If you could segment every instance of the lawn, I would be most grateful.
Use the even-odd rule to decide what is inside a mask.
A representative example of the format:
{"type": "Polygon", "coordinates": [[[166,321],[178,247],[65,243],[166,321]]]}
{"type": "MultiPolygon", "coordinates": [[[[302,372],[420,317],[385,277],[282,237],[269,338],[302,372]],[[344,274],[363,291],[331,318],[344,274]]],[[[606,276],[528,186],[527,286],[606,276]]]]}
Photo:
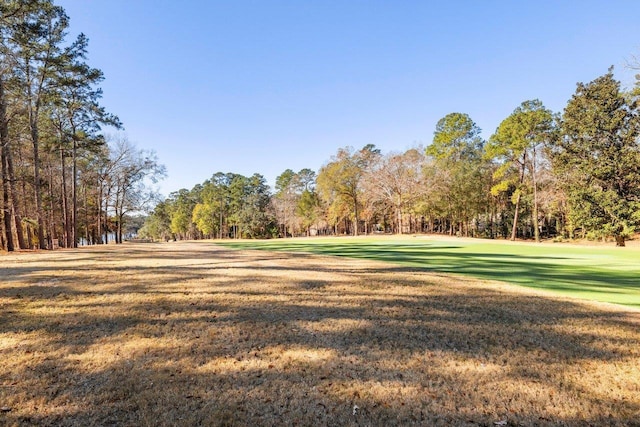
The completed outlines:
{"type": "MultiPolygon", "coordinates": [[[[640,311],[629,307],[559,297],[543,291],[467,276],[454,276],[379,261],[312,254],[229,249],[210,242],[174,242],[157,244],[130,244],[36,253],[0,254],[0,425],[15,426],[215,426],[219,425],[420,426],[640,426],[640,311]]],[[[406,253],[417,253],[408,242],[406,253]]]]}
{"type": "Polygon", "coordinates": [[[460,274],[484,279],[497,280],[533,288],[548,290],[563,295],[625,305],[640,308],[640,246],[618,248],[611,246],[580,246],[571,244],[529,243],[418,236],[414,237],[383,237],[284,239],[260,241],[226,241],[222,244],[229,247],[312,253],[391,262],[400,266],[407,266],[437,272],[460,274]]]}

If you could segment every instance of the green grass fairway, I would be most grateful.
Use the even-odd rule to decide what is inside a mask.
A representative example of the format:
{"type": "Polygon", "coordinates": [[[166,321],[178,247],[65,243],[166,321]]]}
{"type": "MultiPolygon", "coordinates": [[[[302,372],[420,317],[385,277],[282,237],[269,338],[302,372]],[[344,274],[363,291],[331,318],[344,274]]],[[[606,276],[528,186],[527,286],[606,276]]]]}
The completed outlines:
{"type": "Polygon", "coordinates": [[[618,248],[611,246],[581,246],[565,244],[543,244],[431,237],[346,237],[287,239],[252,241],[217,241],[222,245],[235,248],[314,253],[319,254],[378,260],[431,271],[461,274],[486,279],[503,281],[528,287],[553,291],[563,295],[619,304],[640,308],[640,248],[634,247],[618,248]]]}

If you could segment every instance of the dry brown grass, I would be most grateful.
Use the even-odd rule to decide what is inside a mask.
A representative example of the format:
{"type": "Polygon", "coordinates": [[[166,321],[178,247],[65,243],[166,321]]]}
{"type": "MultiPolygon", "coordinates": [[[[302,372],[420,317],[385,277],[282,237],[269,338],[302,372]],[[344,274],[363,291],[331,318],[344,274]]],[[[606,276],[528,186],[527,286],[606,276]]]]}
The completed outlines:
{"type": "Polygon", "coordinates": [[[563,299],[515,287],[465,278],[437,275],[380,263],[306,255],[228,250],[203,242],[115,246],[49,253],[0,255],[0,425],[149,425],[490,425],[504,420],[509,425],[640,425],[640,313],[631,309],[563,299]]]}

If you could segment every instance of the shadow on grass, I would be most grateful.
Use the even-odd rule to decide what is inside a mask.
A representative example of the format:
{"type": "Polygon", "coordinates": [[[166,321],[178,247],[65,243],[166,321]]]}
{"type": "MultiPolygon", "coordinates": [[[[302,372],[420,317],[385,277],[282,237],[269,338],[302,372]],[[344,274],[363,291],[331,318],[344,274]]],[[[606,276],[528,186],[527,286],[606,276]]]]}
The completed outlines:
{"type": "Polygon", "coordinates": [[[246,253],[207,246],[161,246],[143,249],[118,248],[79,254],[98,263],[78,268],[72,255],[48,267],[37,262],[6,266],[0,272],[0,357],[0,405],[13,409],[0,415],[0,424],[17,425],[491,425],[501,419],[512,425],[635,425],[640,408],[638,389],[640,334],[637,321],[627,313],[546,298],[499,291],[476,284],[442,282],[406,267],[372,268],[359,262],[326,264],[326,259],[303,254],[246,253]]]}

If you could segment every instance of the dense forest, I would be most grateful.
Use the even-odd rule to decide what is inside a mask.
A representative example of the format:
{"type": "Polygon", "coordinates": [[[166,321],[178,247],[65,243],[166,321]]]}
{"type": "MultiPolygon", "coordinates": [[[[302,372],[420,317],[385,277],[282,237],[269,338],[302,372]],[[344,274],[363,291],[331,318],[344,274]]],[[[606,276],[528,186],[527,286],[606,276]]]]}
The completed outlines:
{"type": "Polygon", "coordinates": [[[640,116],[638,87],[626,90],[614,77],[612,69],[589,83],[580,83],[562,113],[553,113],[538,100],[526,100],[502,121],[488,140],[481,138],[481,130],[467,114],[454,112],[438,120],[431,144],[401,152],[383,153],[373,145],[340,148],[318,171],[286,169],[277,177],[273,191],[259,172],[251,176],[219,172],[194,188],[177,191],[161,202],[147,184],[166,173],[153,152],[139,149],[121,134],[104,134],[104,129],[121,130],[122,122],[101,105],[103,73],[87,64],[88,39],[82,33],[73,40],[67,38],[69,20],[64,10],[49,0],[8,0],[0,2],[0,245],[4,250],[65,247],[123,241],[127,222],[133,222],[132,214],[151,211],[139,235],[155,239],[247,238],[384,233],[442,233],[450,235],[518,239],[614,239],[620,247],[640,227],[640,116]]]}
{"type": "Polygon", "coordinates": [[[153,152],[138,149],[121,134],[109,136],[102,133],[103,126],[116,130],[123,127],[118,118],[100,105],[102,93],[99,87],[104,73],[87,65],[88,38],[81,33],[75,40],[67,40],[69,19],[62,8],[47,0],[12,0],[0,2],[0,171],[2,184],[0,190],[1,225],[0,246],[5,250],[37,248],[75,247],[80,243],[104,243],[110,237],[117,242],[122,242],[125,223],[129,213],[138,211],[155,200],[155,195],[144,183],[165,173],[153,152]]]}
{"type": "Polygon", "coordinates": [[[466,113],[450,113],[437,122],[432,143],[426,148],[416,147],[404,152],[381,153],[373,144],[359,149],[341,148],[317,173],[307,168],[298,172],[288,169],[278,176],[273,194],[260,174],[247,177],[232,173],[217,173],[203,183],[171,194],[168,199],[158,204],[141,231],[144,236],[159,239],[254,238],[372,233],[441,233],[460,236],[520,239],[614,239],[620,247],[640,226],[640,122],[637,90],[624,90],[610,71],[586,84],[580,83],[561,115],[550,111],[538,100],[525,101],[503,120],[487,142],[481,138],[481,130],[466,113]]]}

